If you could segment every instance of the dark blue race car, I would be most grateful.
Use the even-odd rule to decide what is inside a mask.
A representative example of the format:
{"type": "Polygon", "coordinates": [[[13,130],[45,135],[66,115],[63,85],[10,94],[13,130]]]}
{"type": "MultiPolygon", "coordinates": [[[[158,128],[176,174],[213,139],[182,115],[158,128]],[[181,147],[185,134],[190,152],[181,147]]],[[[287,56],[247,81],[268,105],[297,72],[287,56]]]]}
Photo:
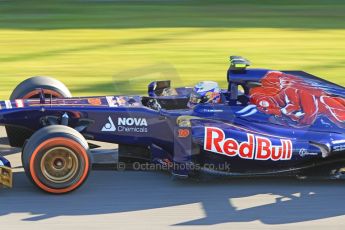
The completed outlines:
{"type": "MultiPolygon", "coordinates": [[[[30,78],[17,86],[9,100],[0,102],[0,123],[6,127],[10,145],[22,148],[22,162],[27,175],[33,183],[46,192],[55,193],[67,193],[79,187],[86,179],[94,162],[92,157],[100,148],[91,141],[98,141],[118,144],[118,163],[149,162],[166,169],[178,178],[199,177],[206,174],[237,177],[246,176],[285,176],[343,178],[345,170],[345,88],[301,71],[276,71],[265,69],[248,69],[249,62],[242,57],[232,56],[230,60],[230,67],[227,74],[228,88],[220,91],[220,100],[216,103],[200,103],[192,107],[188,106],[193,88],[171,88],[170,81],[156,81],[148,85],[148,96],[109,96],[73,98],[64,84],[51,78],[41,77],[30,78]]],[[[9,163],[1,158],[2,168],[9,170],[9,163]]]]}

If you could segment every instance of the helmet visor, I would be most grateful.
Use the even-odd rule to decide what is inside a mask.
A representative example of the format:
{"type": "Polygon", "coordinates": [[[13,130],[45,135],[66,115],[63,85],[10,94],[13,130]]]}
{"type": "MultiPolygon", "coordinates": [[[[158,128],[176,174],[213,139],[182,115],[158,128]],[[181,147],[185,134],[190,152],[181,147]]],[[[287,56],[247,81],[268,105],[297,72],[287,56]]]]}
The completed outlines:
{"type": "Polygon", "coordinates": [[[190,104],[194,104],[194,105],[202,102],[202,96],[198,93],[194,91],[193,91],[190,96],[189,102],[190,104]]]}

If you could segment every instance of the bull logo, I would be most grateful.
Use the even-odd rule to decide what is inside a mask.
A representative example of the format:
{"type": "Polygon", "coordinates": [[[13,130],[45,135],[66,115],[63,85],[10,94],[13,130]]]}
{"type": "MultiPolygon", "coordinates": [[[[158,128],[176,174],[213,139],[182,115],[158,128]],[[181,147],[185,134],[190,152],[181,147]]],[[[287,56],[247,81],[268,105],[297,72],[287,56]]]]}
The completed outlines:
{"type": "Polygon", "coordinates": [[[318,117],[323,116],[327,118],[339,127],[345,127],[345,98],[344,98],[330,94],[323,89],[310,84],[303,79],[298,77],[280,72],[272,71],[266,74],[261,80],[262,85],[251,89],[249,95],[251,104],[243,109],[237,112],[240,116],[245,117],[251,116],[259,111],[266,114],[275,116],[275,117],[289,120],[300,126],[309,126],[315,123],[318,117]]]}

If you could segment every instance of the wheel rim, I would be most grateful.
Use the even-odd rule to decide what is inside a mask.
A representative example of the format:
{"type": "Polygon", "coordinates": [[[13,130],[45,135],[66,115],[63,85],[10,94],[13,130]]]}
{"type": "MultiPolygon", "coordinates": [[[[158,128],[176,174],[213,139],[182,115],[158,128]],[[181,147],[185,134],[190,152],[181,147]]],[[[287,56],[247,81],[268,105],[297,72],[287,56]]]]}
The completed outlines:
{"type": "MultiPolygon", "coordinates": [[[[40,98],[41,90],[34,90],[30,92],[23,96],[22,99],[31,99],[40,98]]],[[[43,89],[43,91],[44,95],[48,98],[50,95],[53,98],[61,98],[64,96],[59,93],[53,90],[45,89],[43,89]]]]}
{"type": "Polygon", "coordinates": [[[40,165],[43,176],[48,180],[54,183],[64,183],[70,180],[77,174],[79,166],[77,154],[72,150],[68,148],[64,147],[55,147],[45,152],[44,156],[42,157],[40,165]]]}
{"type": "Polygon", "coordinates": [[[81,144],[69,138],[63,137],[54,137],[46,140],[37,146],[37,147],[33,152],[31,156],[30,163],[30,174],[32,178],[34,183],[41,189],[47,192],[56,194],[60,194],[67,193],[74,190],[80,186],[86,179],[88,175],[89,171],[90,163],[87,151],[81,144]],[[65,147],[70,149],[74,151],[77,155],[79,160],[79,165],[78,174],[65,185],[64,183],[57,183],[51,182],[44,177],[41,168],[41,160],[44,155],[47,151],[51,149],[60,146],[65,147]]]}

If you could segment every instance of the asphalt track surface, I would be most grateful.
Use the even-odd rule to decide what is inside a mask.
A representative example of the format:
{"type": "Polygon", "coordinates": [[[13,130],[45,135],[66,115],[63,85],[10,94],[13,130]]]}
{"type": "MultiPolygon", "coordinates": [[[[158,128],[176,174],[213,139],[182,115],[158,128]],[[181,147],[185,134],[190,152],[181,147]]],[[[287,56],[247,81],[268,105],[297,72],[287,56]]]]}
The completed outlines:
{"type": "Polygon", "coordinates": [[[175,181],[170,179],[169,175],[163,172],[115,171],[93,171],[85,185],[73,193],[58,196],[46,194],[35,188],[27,179],[21,167],[18,150],[7,146],[4,131],[1,127],[0,152],[15,164],[14,189],[0,189],[0,229],[42,229],[46,230],[61,229],[196,229],[324,229],[345,229],[345,182],[339,181],[307,181],[291,179],[254,179],[214,180],[202,182],[192,181],[175,181]]]}

